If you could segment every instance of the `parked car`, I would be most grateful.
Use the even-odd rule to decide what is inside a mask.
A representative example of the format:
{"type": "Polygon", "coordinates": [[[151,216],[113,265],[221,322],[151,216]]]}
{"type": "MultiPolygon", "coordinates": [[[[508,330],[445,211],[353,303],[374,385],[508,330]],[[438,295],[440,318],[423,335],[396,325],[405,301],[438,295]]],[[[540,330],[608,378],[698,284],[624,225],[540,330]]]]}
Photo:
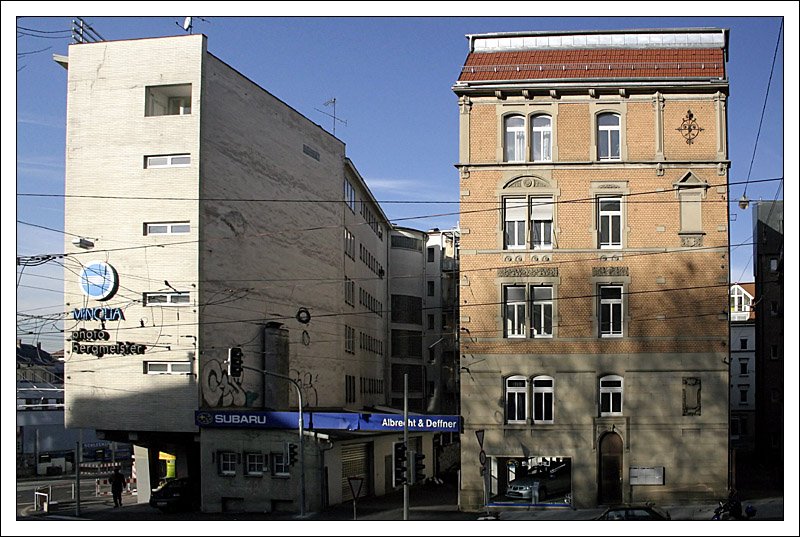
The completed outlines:
{"type": "Polygon", "coordinates": [[[510,498],[516,498],[529,500],[533,500],[534,491],[538,491],[538,500],[540,501],[547,499],[551,501],[559,501],[564,500],[565,496],[570,493],[570,487],[569,476],[564,476],[560,478],[549,478],[547,472],[538,474],[522,476],[511,481],[506,490],[506,496],[510,498]]]}
{"type": "Polygon", "coordinates": [[[669,513],[651,504],[643,504],[641,505],[635,505],[613,506],[608,508],[598,517],[594,520],[671,520],[669,513]]]}
{"type": "Polygon", "coordinates": [[[149,504],[153,507],[165,512],[170,511],[194,510],[198,504],[198,490],[193,480],[187,477],[183,477],[169,480],[152,490],[149,504]]]}

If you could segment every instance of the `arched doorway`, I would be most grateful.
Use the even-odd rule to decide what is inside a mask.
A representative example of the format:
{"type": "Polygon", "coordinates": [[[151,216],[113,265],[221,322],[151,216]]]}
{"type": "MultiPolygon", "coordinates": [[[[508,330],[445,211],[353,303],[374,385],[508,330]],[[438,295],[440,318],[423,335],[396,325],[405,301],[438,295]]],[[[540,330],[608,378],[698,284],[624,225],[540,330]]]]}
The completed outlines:
{"type": "Polygon", "coordinates": [[[612,504],[621,503],[622,499],[622,447],[623,445],[621,437],[615,433],[607,433],[600,440],[599,496],[598,501],[601,504],[612,504]]]}

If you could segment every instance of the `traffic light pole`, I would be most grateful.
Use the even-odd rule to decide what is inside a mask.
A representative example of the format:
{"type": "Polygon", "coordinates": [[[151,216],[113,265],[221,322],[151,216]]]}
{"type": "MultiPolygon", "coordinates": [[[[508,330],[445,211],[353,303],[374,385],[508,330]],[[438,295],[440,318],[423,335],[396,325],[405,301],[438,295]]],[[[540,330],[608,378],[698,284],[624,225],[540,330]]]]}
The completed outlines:
{"type": "Polygon", "coordinates": [[[305,455],[304,444],[303,421],[303,409],[302,392],[297,381],[287,376],[276,373],[247,366],[242,366],[242,368],[262,373],[262,374],[288,380],[295,388],[297,392],[298,402],[298,415],[299,455],[301,478],[300,505],[300,518],[305,517],[306,492],[305,473],[305,455]]]}
{"type": "MultiPolygon", "coordinates": [[[[403,423],[403,442],[407,449],[408,446],[408,374],[404,372],[404,400],[403,423]]],[[[403,485],[403,495],[404,499],[403,510],[403,520],[407,521],[409,513],[409,490],[410,466],[408,458],[406,460],[406,478],[403,485]]],[[[406,453],[410,453],[407,450],[406,453]]]]}

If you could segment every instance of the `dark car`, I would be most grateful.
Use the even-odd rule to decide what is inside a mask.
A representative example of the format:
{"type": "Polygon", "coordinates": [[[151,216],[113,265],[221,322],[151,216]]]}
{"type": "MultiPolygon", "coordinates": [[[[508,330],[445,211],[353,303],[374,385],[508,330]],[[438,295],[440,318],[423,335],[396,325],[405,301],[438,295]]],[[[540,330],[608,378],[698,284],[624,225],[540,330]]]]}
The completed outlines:
{"type": "Polygon", "coordinates": [[[594,520],[670,520],[671,518],[668,512],[662,510],[653,505],[644,504],[642,505],[636,505],[614,506],[607,509],[598,517],[594,520]]]}
{"type": "Polygon", "coordinates": [[[149,504],[153,507],[165,512],[170,511],[179,511],[192,510],[197,507],[198,491],[193,480],[185,477],[183,478],[171,479],[162,484],[157,488],[152,490],[149,504]]]}

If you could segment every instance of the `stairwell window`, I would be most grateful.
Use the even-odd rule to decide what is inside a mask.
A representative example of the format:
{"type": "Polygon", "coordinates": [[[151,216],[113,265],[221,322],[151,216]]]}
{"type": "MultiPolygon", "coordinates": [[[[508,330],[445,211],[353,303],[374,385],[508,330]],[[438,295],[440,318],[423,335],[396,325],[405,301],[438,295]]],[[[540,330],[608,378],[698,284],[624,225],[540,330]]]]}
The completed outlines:
{"type": "Polygon", "coordinates": [[[554,381],[552,377],[544,376],[539,376],[532,379],[533,389],[533,423],[548,423],[550,424],[554,422],[553,414],[554,398],[554,381]]]}
{"type": "Polygon", "coordinates": [[[533,158],[533,162],[548,162],[552,160],[552,121],[550,116],[546,115],[537,115],[532,118],[531,134],[533,158]]]}
{"type": "Polygon", "coordinates": [[[524,376],[518,375],[506,378],[506,421],[510,424],[524,424],[527,420],[527,380],[524,376]]]}
{"type": "Polygon", "coordinates": [[[600,378],[600,416],[607,416],[622,415],[623,401],[623,377],[615,375],[608,375],[600,378]]]}
{"type": "Polygon", "coordinates": [[[598,160],[620,160],[620,116],[613,113],[602,113],[597,116],[597,152],[598,160]]]}
{"type": "Polygon", "coordinates": [[[604,285],[599,287],[599,314],[600,336],[604,338],[617,337],[622,337],[623,333],[623,309],[622,286],[616,285],[604,285]]]}
{"type": "Polygon", "coordinates": [[[597,226],[598,234],[598,245],[600,249],[620,248],[622,245],[621,239],[622,235],[622,221],[621,198],[617,197],[599,197],[597,200],[597,206],[598,222],[597,226]]]}
{"type": "Polygon", "coordinates": [[[504,162],[523,162],[525,159],[525,122],[523,116],[519,115],[514,115],[505,117],[504,124],[504,162]]]}

